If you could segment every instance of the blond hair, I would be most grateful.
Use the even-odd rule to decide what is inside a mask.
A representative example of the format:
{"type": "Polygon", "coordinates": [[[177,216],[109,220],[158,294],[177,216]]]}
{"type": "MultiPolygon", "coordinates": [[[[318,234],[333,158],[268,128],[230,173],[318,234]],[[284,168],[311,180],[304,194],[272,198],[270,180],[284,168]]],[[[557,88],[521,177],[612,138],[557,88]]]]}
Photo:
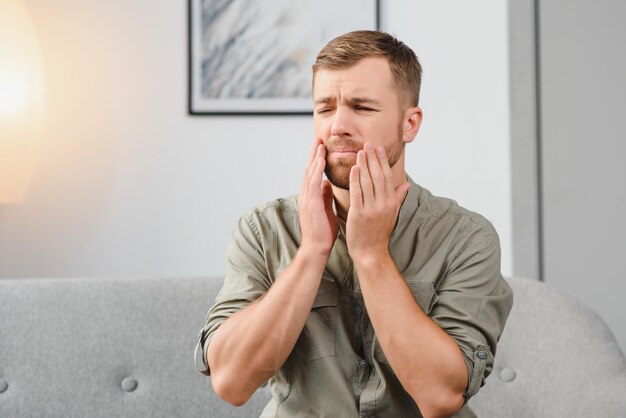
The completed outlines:
{"type": "Polygon", "coordinates": [[[313,83],[319,69],[334,70],[350,68],[365,57],[383,57],[388,61],[392,75],[394,85],[398,92],[399,97],[405,97],[410,106],[417,106],[419,102],[422,68],[415,53],[405,44],[387,33],[378,31],[353,31],[335,38],[328,43],[319,53],[312,67],[313,73],[313,83]]]}

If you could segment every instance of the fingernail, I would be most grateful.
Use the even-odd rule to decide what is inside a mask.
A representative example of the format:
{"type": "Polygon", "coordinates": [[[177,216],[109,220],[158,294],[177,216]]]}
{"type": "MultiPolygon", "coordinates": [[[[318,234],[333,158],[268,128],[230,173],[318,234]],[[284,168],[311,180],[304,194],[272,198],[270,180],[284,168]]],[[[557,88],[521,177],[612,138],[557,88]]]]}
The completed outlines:
{"type": "Polygon", "coordinates": [[[364,151],[360,151],[359,150],[358,155],[360,159],[365,159],[366,155],[364,151]]]}
{"type": "Polygon", "coordinates": [[[371,151],[373,148],[371,144],[367,143],[364,146],[364,150],[367,151],[371,151]]]}
{"type": "Polygon", "coordinates": [[[379,146],[376,150],[379,155],[384,155],[385,152],[383,147],[379,146]]]}

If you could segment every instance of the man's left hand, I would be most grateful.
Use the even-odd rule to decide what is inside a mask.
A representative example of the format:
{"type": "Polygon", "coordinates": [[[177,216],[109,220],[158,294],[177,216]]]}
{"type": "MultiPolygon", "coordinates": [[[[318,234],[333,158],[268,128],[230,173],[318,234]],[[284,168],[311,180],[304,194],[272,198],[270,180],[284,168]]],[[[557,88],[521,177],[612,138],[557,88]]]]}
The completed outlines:
{"type": "Polygon", "coordinates": [[[389,241],[398,216],[399,211],[410,185],[406,180],[395,188],[393,174],[383,147],[374,147],[370,144],[365,144],[364,149],[358,152],[356,165],[352,167],[350,174],[350,205],[346,223],[346,235],[348,251],[355,261],[366,258],[383,256],[388,254],[389,241]]]}

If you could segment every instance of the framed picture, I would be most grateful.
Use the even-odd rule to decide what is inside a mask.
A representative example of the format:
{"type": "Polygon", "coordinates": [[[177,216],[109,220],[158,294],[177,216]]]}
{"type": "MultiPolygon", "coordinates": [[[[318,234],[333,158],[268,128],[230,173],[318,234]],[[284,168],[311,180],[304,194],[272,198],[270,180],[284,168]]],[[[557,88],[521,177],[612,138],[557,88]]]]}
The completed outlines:
{"type": "Polygon", "coordinates": [[[379,29],[379,0],[189,0],[188,9],[189,77],[188,110],[191,115],[224,114],[312,114],[311,79],[311,67],[320,49],[334,37],[353,30],[379,29]]]}

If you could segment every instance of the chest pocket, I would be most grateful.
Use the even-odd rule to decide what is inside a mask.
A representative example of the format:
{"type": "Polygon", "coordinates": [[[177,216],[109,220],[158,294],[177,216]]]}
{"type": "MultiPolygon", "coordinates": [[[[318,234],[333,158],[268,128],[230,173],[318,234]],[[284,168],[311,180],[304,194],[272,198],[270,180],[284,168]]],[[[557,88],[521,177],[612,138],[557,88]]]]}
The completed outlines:
{"type": "MultiPolygon", "coordinates": [[[[424,312],[429,315],[437,301],[438,297],[432,283],[407,283],[417,303],[424,312]]],[[[382,363],[389,364],[382,349],[377,339],[375,339],[374,350],[374,354],[377,360],[382,363]]]]}
{"type": "Polygon", "coordinates": [[[339,299],[338,291],[334,281],[323,279],[302,332],[296,344],[296,352],[304,358],[314,360],[335,355],[336,336],[339,313],[338,303],[339,299]]]}

